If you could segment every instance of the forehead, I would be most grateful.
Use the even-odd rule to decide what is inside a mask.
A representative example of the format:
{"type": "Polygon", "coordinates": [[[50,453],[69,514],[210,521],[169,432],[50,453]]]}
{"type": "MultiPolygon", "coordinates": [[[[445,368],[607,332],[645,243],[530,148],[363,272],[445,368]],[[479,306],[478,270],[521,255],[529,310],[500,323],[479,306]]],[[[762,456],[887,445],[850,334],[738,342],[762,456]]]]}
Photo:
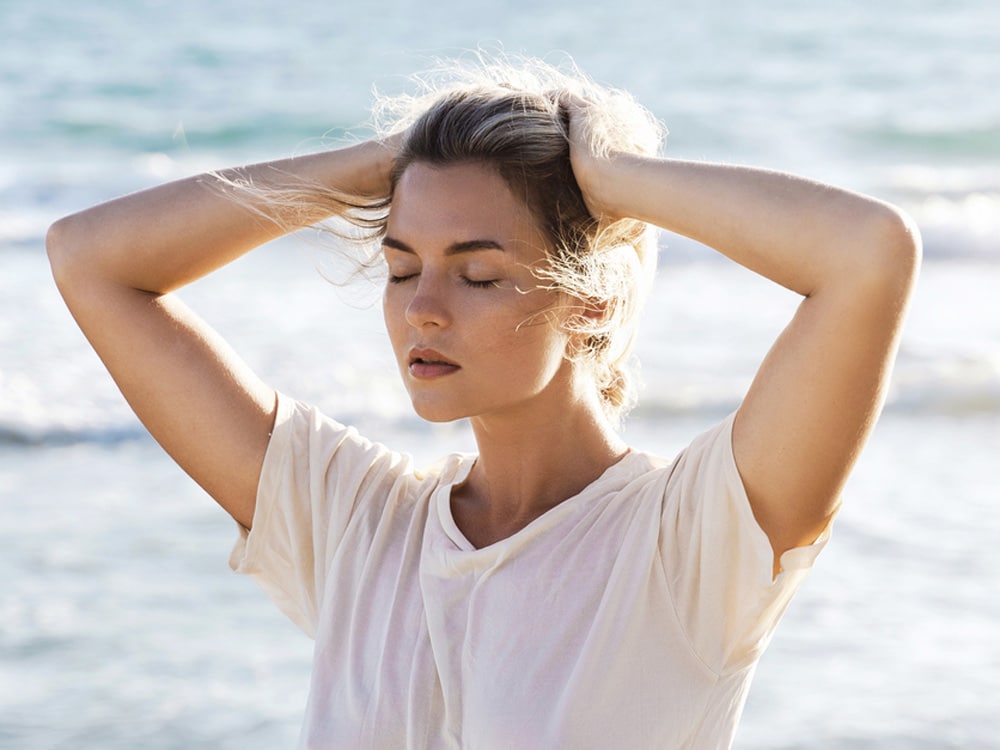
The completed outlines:
{"type": "Polygon", "coordinates": [[[470,240],[492,240],[511,250],[526,246],[544,250],[544,237],[533,214],[526,204],[512,192],[503,178],[493,169],[483,164],[467,163],[441,167],[418,162],[406,168],[396,186],[387,223],[387,235],[428,250],[470,240]]]}

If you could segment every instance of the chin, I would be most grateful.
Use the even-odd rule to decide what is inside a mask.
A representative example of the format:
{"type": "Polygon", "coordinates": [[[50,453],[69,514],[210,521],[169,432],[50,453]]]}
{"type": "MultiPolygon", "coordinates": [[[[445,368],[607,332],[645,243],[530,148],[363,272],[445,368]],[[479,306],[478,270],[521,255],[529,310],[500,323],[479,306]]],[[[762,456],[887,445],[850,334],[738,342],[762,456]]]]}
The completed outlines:
{"type": "Polygon", "coordinates": [[[464,416],[444,416],[431,414],[427,414],[417,411],[417,415],[427,422],[438,424],[444,424],[458,421],[464,418],[464,416]]]}
{"type": "Polygon", "coordinates": [[[457,421],[468,416],[465,412],[461,412],[452,407],[441,404],[437,404],[413,401],[412,405],[415,412],[418,416],[426,421],[433,423],[447,423],[457,421]]]}

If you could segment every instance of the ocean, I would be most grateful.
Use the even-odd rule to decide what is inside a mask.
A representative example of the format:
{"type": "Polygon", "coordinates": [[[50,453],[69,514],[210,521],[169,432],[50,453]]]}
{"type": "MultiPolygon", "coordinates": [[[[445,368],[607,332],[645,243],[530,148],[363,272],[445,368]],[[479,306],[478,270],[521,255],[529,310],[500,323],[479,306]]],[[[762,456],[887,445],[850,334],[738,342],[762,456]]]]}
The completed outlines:
{"type": "MultiPolygon", "coordinates": [[[[329,147],[364,132],[372,86],[396,91],[432,58],[481,46],[556,58],[568,53],[595,78],[630,90],[671,129],[666,155],[757,164],[795,171],[895,201],[915,216],[925,239],[925,262],[882,421],[847,488],[834,535],[762,659],[736,742],[741,750],[1000,748],[1000,397],[1000,5],[988,0],[897,0],[620,2],[590,6],[565,0],[361,4],[105,0],[77,4],[0,0],[0,749],[235,748],[261,750],[294,746],[306,697],[311,645],[252,584],[225,565],[236,527],[147,437],[75,326],[51,282],[43,246],[46,227],[57,217],[128,191],[195,172],[329,147]]],[[[472,445],[467,425],[429,426],[412,416],[382,330],[377,288],[332,285],[322,278],[337,257],[313,235],[274,242],[182,293],[269,382],[425,462],[472,445]]],[[[794,296],[683,239],[664,235],[660,266],[638,346],[643,400],[624,426],[626,439],[641,448],[669,456],[737,405],[758,363],[796,305],[794,296]]]]}

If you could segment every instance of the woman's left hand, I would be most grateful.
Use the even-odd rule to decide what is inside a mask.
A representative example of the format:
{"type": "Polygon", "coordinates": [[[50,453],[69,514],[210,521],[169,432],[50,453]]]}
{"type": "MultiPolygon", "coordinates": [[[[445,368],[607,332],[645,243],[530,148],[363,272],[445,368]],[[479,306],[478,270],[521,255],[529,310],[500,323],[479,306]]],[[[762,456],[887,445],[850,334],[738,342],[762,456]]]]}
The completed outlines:
{"type": "Polygon", "coordinates": [[[593,217],[600,222],[612,222],[625,217],[614,209],[608,197],[608,189],[613,183],[613,176],[616,154],[600,154],[595,149],[594,125],[592,115],[594,104],[578,95],[567,92],[562,95],[560,103],[569,112],[569,134],[571,166],[587,207],[593,217]]]}

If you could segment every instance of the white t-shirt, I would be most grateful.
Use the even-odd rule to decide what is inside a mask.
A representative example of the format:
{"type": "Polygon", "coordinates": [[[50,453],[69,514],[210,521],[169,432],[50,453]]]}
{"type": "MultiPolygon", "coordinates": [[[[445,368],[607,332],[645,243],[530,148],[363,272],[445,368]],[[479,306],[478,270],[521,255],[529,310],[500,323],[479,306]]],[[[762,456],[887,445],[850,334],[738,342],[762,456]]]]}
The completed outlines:
{"type": "Polygon", "coordinates": [[[727,748],[731,743],[755,666],[784,609],[828,537],[782,555],[782,573],[772,580],[773,553],[750,508],[731,450],[732,416],[697,439],[671,463],[633,450],[578,495],[564,501],[509,538],[476,550],[458,530],[450,512],[450,488],[465,479],[476,457],[453,454],[432,472],[415,471],[409,458],[372,443],[307,406],[282,397],[260,482],[252,532],[243,529],[229,562],[238,572],[251,574],[293,621],[316,640],[311,689],[299,746],[306,748],[461,748],[469,750],[727,748]]]}

